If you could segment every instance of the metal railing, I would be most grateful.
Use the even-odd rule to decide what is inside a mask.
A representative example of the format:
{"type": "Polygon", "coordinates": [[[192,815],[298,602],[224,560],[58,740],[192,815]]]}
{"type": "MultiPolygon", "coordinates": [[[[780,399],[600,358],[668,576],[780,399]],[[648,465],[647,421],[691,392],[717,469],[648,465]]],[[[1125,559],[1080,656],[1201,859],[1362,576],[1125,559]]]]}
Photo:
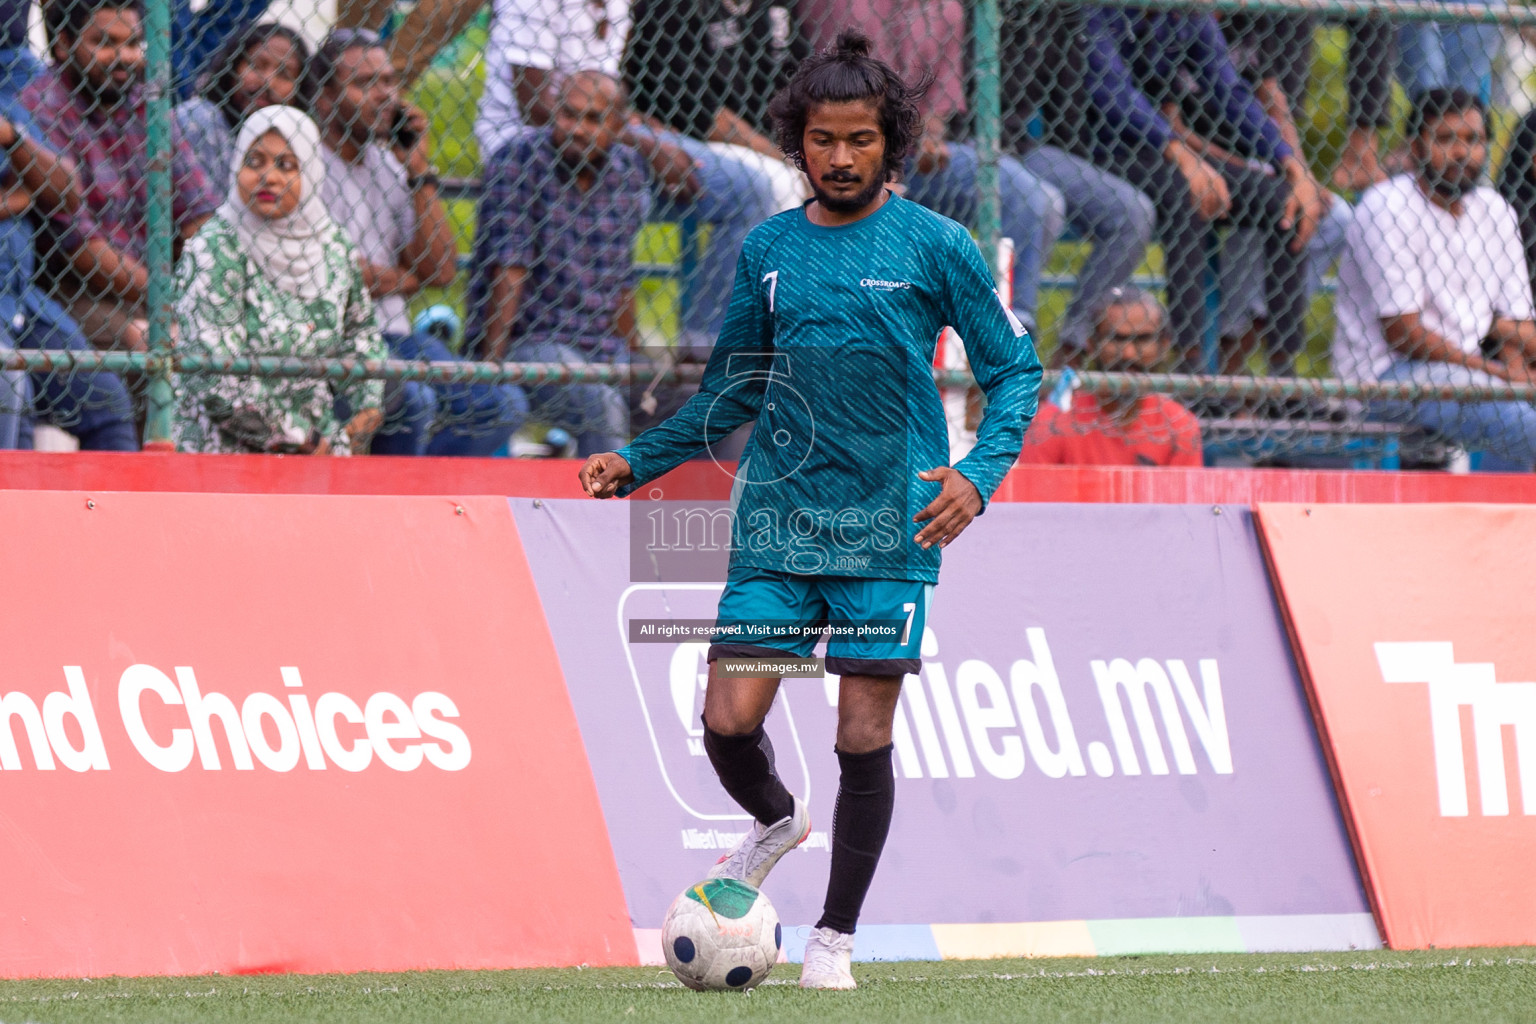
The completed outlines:
{"type": "MultiPolygon", "coordinates": [[[[661,369],[629,365],[508,362],[318,359],[267,357],[222,358],[179,352],[115,352],[51,350],[14,350],[0,353],[0,372],[101,371],[159,376],[169,381],[174,374],[323,379],[341,383],[369,379],[441,383],[522,384],[598,384],[699,383],[705,367],[693,363],[661,369]]],[[[1525,383],[1488,386],[1376,381],[1349,381],[1333,378],[1272,377],[1072,371],[1078,388],[1098,395],[1157,392],[1178,398],[1223,397],[1234,399],[1304,399],[1374,401],[1438,400],[1463,402],[1536,401],[1536,384],[1525,383]]],[[[967,370],[934,370],[934,381],[938,387],[968,387],[976,382],[967,370]]],[[[1042,392],[1061,382],[1061,371],[1046,370],[1042,392]]]]}

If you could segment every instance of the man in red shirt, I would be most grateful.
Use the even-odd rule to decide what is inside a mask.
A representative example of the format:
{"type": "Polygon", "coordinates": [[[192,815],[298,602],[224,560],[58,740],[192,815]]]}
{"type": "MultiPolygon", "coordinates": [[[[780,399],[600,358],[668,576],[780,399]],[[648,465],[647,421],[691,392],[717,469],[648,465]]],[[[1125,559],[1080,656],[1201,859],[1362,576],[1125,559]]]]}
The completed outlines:
{"type": "MultiPolygon", "coordinates": [[[[1085,392],[1058,387],[1041,407],[1027,434],[1019,461],[1026,464],[1202,466],[1201,435],[1197,418],[1170,397],[1156,394],[1130,394],[1101,398],[1085,392]]],[[[1112,372],[1151,373],[1165,365],[1171,342],[1165,310],[1152,295],[1134,288],[1116,289],[1099,318],[1088,349],[1093,368],[1112,372]]]]}

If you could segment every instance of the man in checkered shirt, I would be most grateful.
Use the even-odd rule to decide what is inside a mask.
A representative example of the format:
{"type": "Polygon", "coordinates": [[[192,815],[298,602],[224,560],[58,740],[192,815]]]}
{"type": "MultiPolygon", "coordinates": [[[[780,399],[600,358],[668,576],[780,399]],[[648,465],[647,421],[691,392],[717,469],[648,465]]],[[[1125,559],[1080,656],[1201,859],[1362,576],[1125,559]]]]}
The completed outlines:
{"type": "MultiPolygon", "coordinates": [[[[567,78],[560,87],[550,126],[516,135],[488,164],[480,201],[467,334],[481,358],[560,363],[626,363],[635,340],[634,305],[638,278],[632,256],[635,239],[652,203],[645,161],[637,151],[619,142],[627,108],[621,85],[604,73],[584,70],[567,78]]],[[[531,394],[534,417],[570,431],[582,455],[611,450],[628,439],[628,419],[625,398],[618,388],[602,385],[541,386],[531,394]]]]}
{"type": "MultiPolygon", "coordinates": [[[[147,242],[147,176],[149,155],[143,81],[145,62],[141,0],[57,0],[44,10],[55,64],[25,89],[20,101],[30,109],[46,143],[75,164],[85,202],[80,211],[53,217],[49,224],[56,294],[93,345],[102,348],[146,348],[144,320],[149,271],[143,261],[147,242]]],[[[192,236],[220,203],[186,141],[173,125],[172,198],[176,245],[192,236]]]]}

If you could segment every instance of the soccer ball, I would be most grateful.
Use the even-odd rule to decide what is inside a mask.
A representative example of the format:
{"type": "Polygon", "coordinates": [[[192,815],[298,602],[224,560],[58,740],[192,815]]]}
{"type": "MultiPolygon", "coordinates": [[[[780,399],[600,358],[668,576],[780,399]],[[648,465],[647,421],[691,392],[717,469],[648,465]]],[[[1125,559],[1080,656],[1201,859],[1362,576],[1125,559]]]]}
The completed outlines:
{"type": "Polygon", "coordinates": [[[680,893],[669,909],[662,927],[662,940],[667,964],[682,983],[694,990],[747,990],[763,981],[777,960],[782,943],[782,930],[776,911],[765,895],[745,882],[724,878],[703,880],[680,893]]]}

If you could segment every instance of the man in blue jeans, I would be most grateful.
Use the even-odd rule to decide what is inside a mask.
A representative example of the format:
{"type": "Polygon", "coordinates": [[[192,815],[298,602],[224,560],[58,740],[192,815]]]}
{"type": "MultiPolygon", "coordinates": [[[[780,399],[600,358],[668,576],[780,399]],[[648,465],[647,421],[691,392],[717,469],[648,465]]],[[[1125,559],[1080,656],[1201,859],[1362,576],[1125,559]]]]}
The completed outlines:
{"type": "Polygon", "coordinates": [[[800,174],[787,166],[771,138],[767,107],[773,92],[786,81],[808,48],[789,4],[772,0],[716,0],[700,3],[683,0],[637,0],[629,6],[632,22],[624,64],[624,80],[643,119],[642,132],[682,150],[694,160],[701,189],[696,202],[662,202],[656,216],[675,219],[691,211],[711,227],[709,247],[685,296],[682,346],[700,355],[712,346],[722,326],[741,245],[751,227],[802,198],[800,174]]]}
{"type": "MultiPolygon", "coordinates": [[[[72,319],[36,286],[34,246],[37,220],[78,207],[82,200],[72,175],[55,153],[36,138],[30,115],[19,103],[14,90],[0,91],[0,151],[6,155],[0,182],[9,200],[0,208],[0,348],[89,351],[90,346],[72,319]]],[[[30,410],[34,417],[72,433],[85,450],[134,451],[138,449],[131,402],[121,378],[111,373],[63,370],[30,375],[30,410]]],[[[32,448],[33,416],[22,416],[14,439],[18,448],[32,448]]],[[[0,407],[28,409],[19,395],[0,395],[0,407]]],[[[0,387],[13,387],[29,380],[24,376],[11,378],[0,387]]]]}
{"type": "MultiPolygon", "coordinates": [[[[1434,88],[1457,87],[1477,97],[1486,106],[1492,99],[1492,64],[1503,39],[1503,28],[1493,23],[1425,21],[1402,23],[1398,29],[1398,75],[1411,100],[1434,88]]],[[[1505,8],[1505,0],[1468,0],[1468,7],[1505,8]]]]}
{"type": "MultiPolygon", "coordinates": [[[[1293,152],[1302,152],[1301,132],[1295,114],[1303,109],[1313,53],[1314,18],[1304,15],[1261,14],[1226,17],[1221,28],[1232,62],[1293,152]]],[[[1265,350],[1275,372],[1284,372],[1291,358],[1286,354],[1264,344],[1268,339],[1268,311],[1264,293],[1264,240],[1254,228],[1233,229],[1222,245],[1220,260],[1220,374],[1244,374],[1251,354],[1265,350]]],[[[1314,186],[1323,203],[1323,215],[1307,245],[1306,297],[1308,305],[1341,250],[1352,210],[1343,197],[1328,192],[1314,180],[1314,186]]],[[[1182,139],[1214,161],[1244,163],[1214,140],[1181,124],[1182,139]]]]}
{"type": "MultiPolygon", "coordinates": [[[[89,345],[67,313],[36,286],[35,226],[61,200],[77,205],[81,200],[72,180],[54,178],[54,153],[49,149],[22,136],[37,136],[31,117],[16,97],[44,66],[27,47],[27,23],[31,4],[25,0],[0,1],[0,118],[7,127],[0,135],[6,157],[0,181],[18,197],[15,205],[0,209],[0,350],[17,348],[87,350],[89,345]]],[[[33,414],[75,434],[85,450],[137,450],[128,393],[117,375],[61,372],[29,376],[21,373],[0,374],[0,447],[32,448],[33,414]]]]}
{"type": "Polygon", "coordinates": [[[1016,153],[1024,169],[1058,191],[1064,201],[1066,222],[1093,247],[1078,270],[1076,287],[1058,330],[1058,347],[1052,363],[1081,363],[1102,311],[1113,292],[1128,285],[1151,240],[1156,220],[1152,201],[1133,185],[1070,150],[1083,117],[1083,71],[1085,60],[1079,42],[1085,13],[1080,6],[1042,5],[1016,0],[1006,5],[1002,37],[1003,149],[1016,153]]]}
{"type": "MultiPolygon", "coordinates": [[[[777,211],[772,181],[750,161],[758,155],[748,148],[710,142],[711,123],[691,124],[672,115],[691,108],[670,91],[663,91],[660,114],[632,110],[619,140],[640,153],[650,167],[653,187],[652,221],[694,225],[709,238],[708,253],[681,287],[682,348],[707,349],[720,326],[738,251],[748,230],[777,211]]],[[[580,71],[599,71],[617,79],[623,72],[625,41],[633,35],[628,0],[609,0],[598,7],[555,0],[493,0],[491,29],[485,52],[485,86],[473,128],[485,163],[521,133],[549,126],[561,75],[580,71]]],[[[649,24],[667,11],[653,4],[638,11],[646,21],[636,45],[642,63],[635,73],[640,100],[648,102],[646,60],[653,49],[663,59],[688,45],[649,24]]],[[[417,8],[435,26],[454,7],[450,1],[417,8]]],[[[772,58],[772,47],[763,46],[752,52],[772,58]]],[[[709,102],[719,104],[724,99],[716,94],[709,102]]]]}
{"type": "Polygon", "coordinates": [[[1110,169],[1146,193],[1155,205],[1165,258],[1169,317],[1181,370],[1201,370],[1210,317],[1204,287],[1211,224],[1258,229],[1263,243],[1272,366],[1289,372],[1305,344],[1306,304],[1304,250],[1322,216],[1321,191],[1301,156],[1287,142],[1232,63],[1227,43],[1210,13],[1137,10],[1095,5],[1087,8],[1081,39],[1085,67],[1080,141],[1096,165],[1110,169]],[[1187,125],[1221,140],[1243,163],[1214,159],[1185,141],[1187,125]]]}

